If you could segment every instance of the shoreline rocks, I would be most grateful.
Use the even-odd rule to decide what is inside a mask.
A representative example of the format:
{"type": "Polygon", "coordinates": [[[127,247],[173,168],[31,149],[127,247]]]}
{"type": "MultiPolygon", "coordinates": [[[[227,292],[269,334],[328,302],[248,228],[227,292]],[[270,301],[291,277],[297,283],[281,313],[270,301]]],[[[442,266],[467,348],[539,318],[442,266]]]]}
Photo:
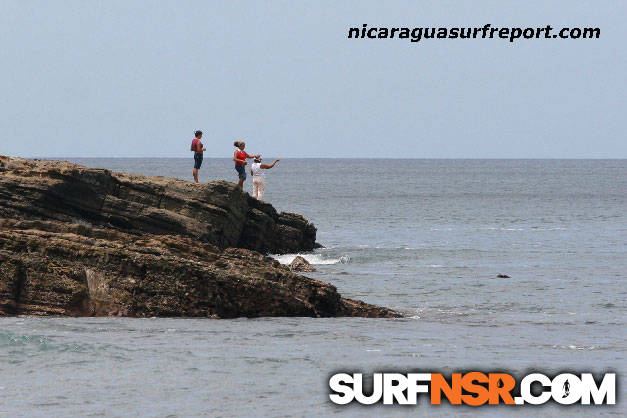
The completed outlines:
{"type": "Polygon", "coordinates": [[[341,297],[334,286],[296,274],[264,254],[309,251],[315,247],[316,228],[299,214],[278,213],[271,205],[254,199],[231,183],[220,181],[200,186],[176,179],[123,174],[56,161],[40,161],[0,156],[0,315],[209,317],[220,318],[273,316],[300,316],[323,317],[348,316],[393,318],[401,315],[392,310],[341,297]]]}
{"type": "Polygon", "coordinates": [[[189,237],[224,248],[229,247],[245,248],[265,253],[284,253],[313,250],[315,246],[316,228],[301,215],[276,211],[270,204],[259,201],[224,180],[202,185],[171,178],[115,173],[105,169],[93,169],[60,161],[32,160],[0,156],[0,217],[27,220],[45,220],[84,224],[96,227],[103,227],[130,233],[172,234],[189,237]]]}

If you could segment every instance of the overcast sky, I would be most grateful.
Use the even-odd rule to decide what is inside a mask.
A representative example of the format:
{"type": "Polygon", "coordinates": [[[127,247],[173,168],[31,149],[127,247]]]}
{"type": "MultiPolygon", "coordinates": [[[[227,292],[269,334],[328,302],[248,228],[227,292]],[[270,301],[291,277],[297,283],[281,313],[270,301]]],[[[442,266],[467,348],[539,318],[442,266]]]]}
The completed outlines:
{"type": "Polygon", "coordinates": [[[626,1],[486,1],[330,2],[194,1],[46,1],[0,0],[0,154],[33,157],[190,157],[189,146],[195,129],[203,130],[209,157],[229,157],[234,139],[247,140],[248,149],[269,156],[300,157],[525,158],[627,158],[626,121],[627,56],[626,1]],[[414,44],[404,39],[347,39],[348,28],[366,23],[371,26],[506,26],[601,27],[600,40],[520,40],[512,44],[502,39],[450,40],[424,40],[414,44]]]}

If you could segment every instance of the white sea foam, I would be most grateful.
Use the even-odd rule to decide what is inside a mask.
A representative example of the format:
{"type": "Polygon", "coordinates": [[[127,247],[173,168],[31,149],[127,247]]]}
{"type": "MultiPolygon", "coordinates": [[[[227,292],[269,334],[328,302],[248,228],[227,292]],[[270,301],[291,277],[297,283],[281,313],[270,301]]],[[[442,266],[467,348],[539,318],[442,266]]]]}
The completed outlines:
{"type": "Polygon", "coordinates": [[[562,345],[554,345],[551,347],[556,348],[566,349],[575,350],[596,350],[601,348],[598,346],[584,346],[570,345],[566,346],[562,345]]]}
{"type": "Polygon", "coordinates": [[[329,265],[341,263],[347,263],[351,260],[346,254],[338,258],[327,258],[320,254],[285,254],[283,255],[272,255],[272,257],[280,262],[281,264],[288,265],[298,256],[302,257],[312,265],[329,265]]]}

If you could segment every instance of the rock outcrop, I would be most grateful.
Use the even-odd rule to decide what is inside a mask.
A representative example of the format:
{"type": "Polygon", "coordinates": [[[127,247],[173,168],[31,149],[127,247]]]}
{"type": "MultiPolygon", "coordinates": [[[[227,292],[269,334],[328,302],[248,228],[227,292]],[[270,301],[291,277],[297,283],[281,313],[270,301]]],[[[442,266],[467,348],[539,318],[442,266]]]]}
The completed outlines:
{"type": "Polygon", "coordinates": [[[340,297],[334,286],[296,274],[262,253],[281,253],[311,250],[315,244],[315,227],[300,215],[276,212],[271,205],[253,199],[230,183],[216,182],[201,186],[175,179],[122,174],[100,169],[91,169],[63,162],[27,160],[0,156],[0,315],[119,316],[178,316],[228,318],[236,317],[283,316],[329,317],[333,316],[398,317],[395,311],[340,297]]]}
{"type": "Polygon", "coordinates": [[[301,215],[290,213],[278,213],[271,205],[252,198],[227,182],[219,181],[200,186],[193,183],[165,177],[149,177],[116,173],[103,169],[92,169],[60,161],[30,160],[0,156],[0,217],[27,220],[52,220],[108,228],[130,233],[173,234],[192,238],[224,248],[235,247],[245,248],[265,253],[281,253],[313,250],[315,244],[316,228],[301,215]]]}

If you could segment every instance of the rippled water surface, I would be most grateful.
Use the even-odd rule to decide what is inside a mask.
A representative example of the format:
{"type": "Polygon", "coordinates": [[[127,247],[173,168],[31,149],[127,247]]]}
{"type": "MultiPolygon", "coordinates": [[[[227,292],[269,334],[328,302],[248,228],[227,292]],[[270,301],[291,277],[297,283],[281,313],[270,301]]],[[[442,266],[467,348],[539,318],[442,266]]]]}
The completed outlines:
{"type": "MultiPolygon", "coordinates": [[[[306,256],[319,270],[309,276],[335,284],[343,295],[398,309],[409,317],[395,320],[282,318],[247,320],[88,318],[0,318],[0,416],[119,416],[138,415],[161,416],[245,416],[406,415],[418,413],[441,416],[474,414],[501,416],[513,412],[504,408],[398,407],[336,407],[329,404],[327,378],[336,371],[494,370],[559,372],[565,370],[619,373],[618,406],[589,409],[548,406],[512,411],[517,415],[624,415],[627,334],[625,328],[627,259],[627,161],[497,160],[283,160],[267,174],[266,198],[279,209],[301,213],[318,226],[318,241],[326,247],[306,256]]],[[[87,159],[72,162],[141,174],[191,178],[192,159],[87,159]]],[[[200,180],[236,179],[232,163],[225,159],[204,159],[200,180]]],[[[288,263],[295,255],[282,255],[276,258],[288,263]]]]}

